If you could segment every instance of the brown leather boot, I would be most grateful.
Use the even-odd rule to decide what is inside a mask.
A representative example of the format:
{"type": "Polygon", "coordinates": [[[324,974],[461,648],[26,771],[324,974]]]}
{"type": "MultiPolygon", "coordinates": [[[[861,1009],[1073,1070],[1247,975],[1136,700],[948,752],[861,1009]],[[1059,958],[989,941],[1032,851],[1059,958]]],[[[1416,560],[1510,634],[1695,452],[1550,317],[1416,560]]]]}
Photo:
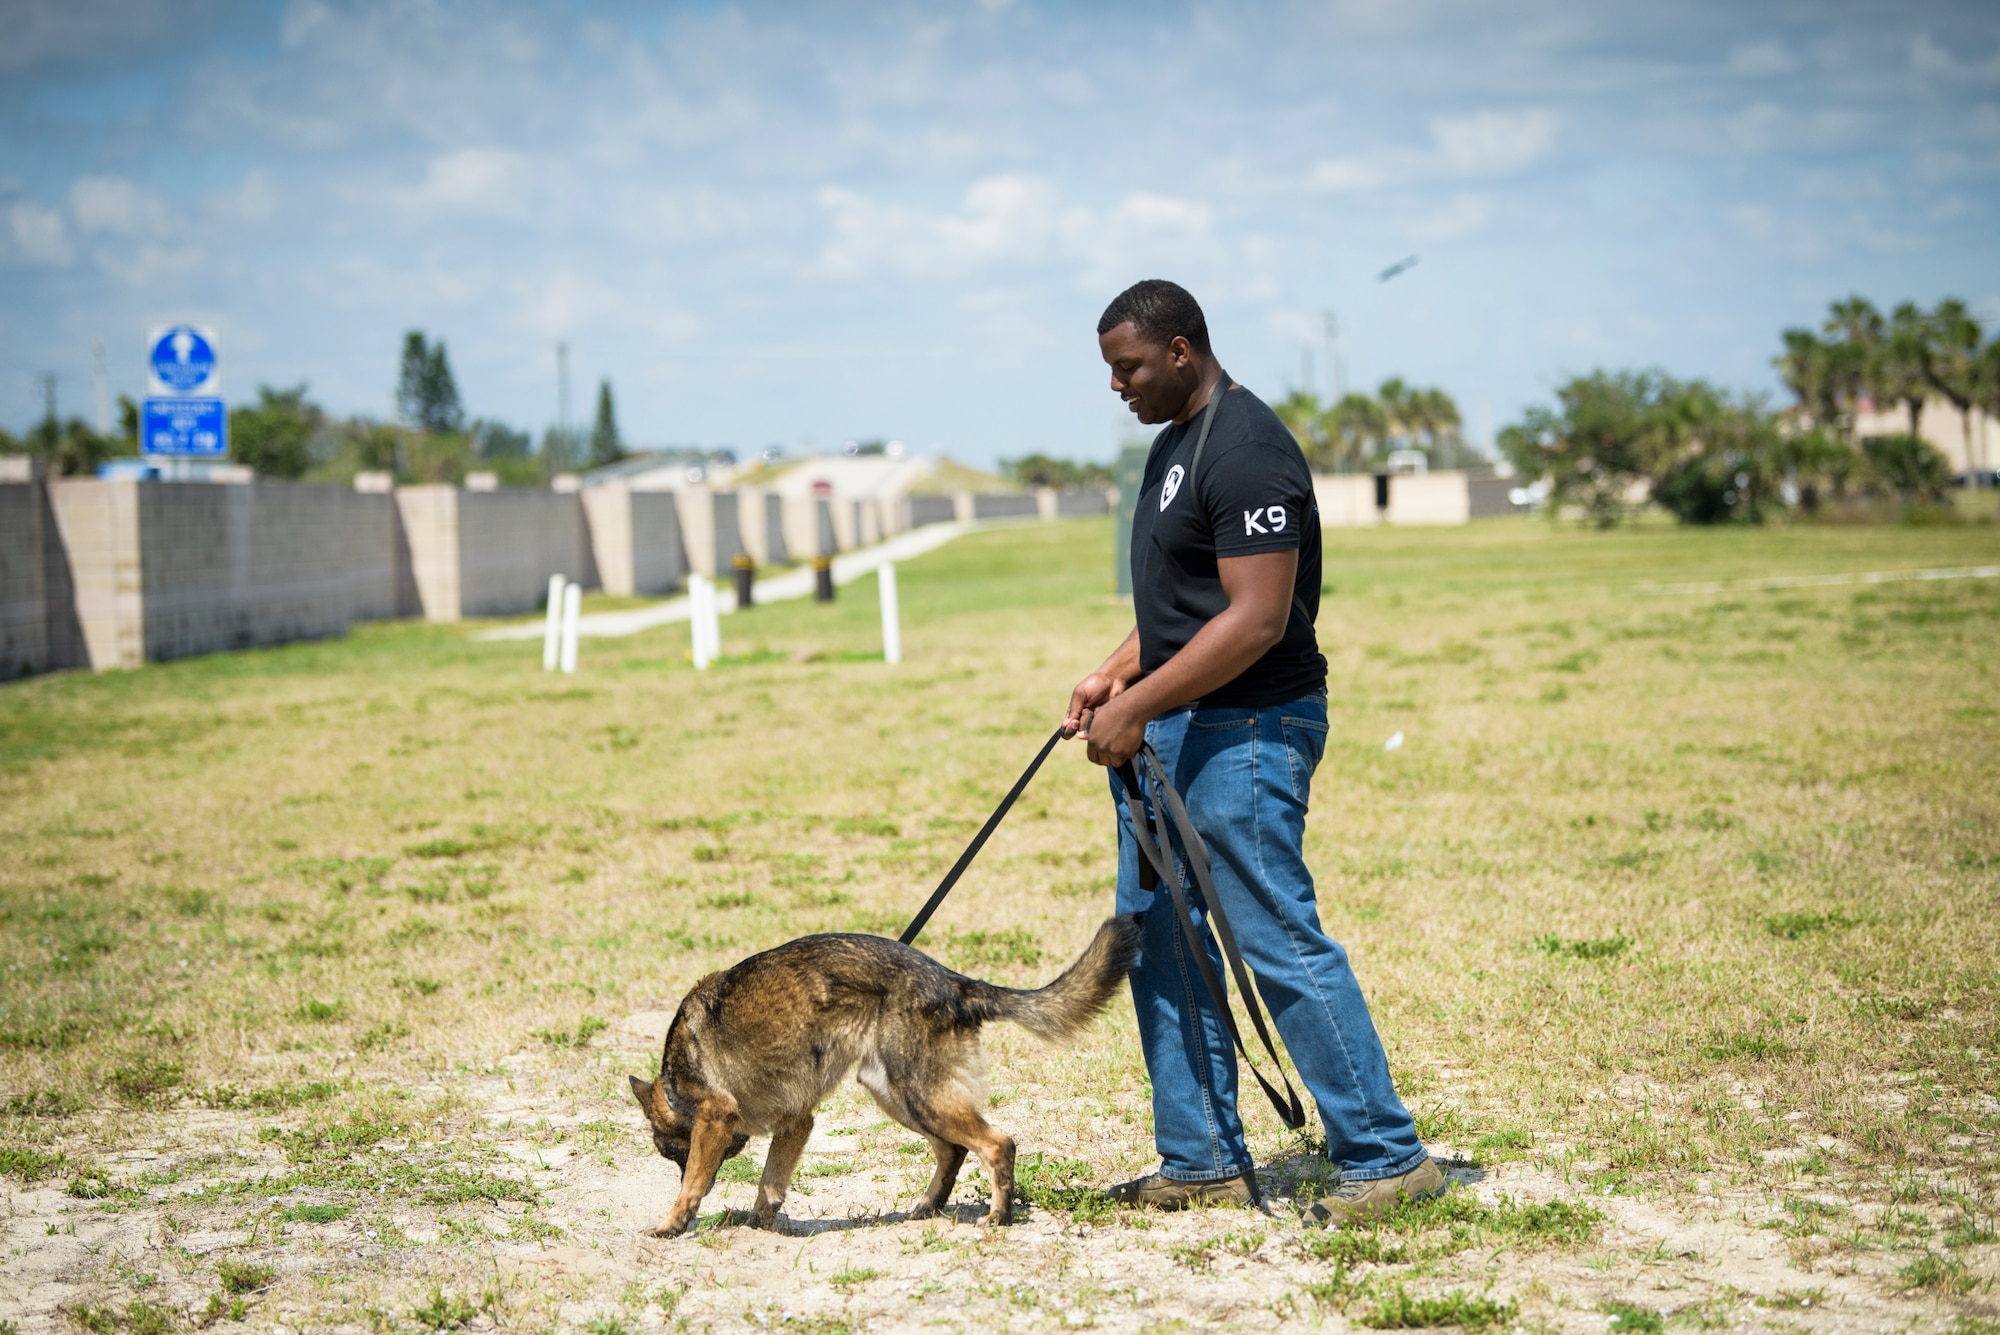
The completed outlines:
{"type": "Polygon", "coordinates": [[[1379,1219],[1402,1202],[1426,1199],[1442,1192],[1446,1185],[1444,1176],[1434,1160],[1427,1158],[1417,1168],[1397,1176],[1366,1181],[1344,1181],[1307,1209],[1306,1216],[1313,1221],[1335,1228],[1354,1223],[1369,1223],[1379,1219]]]}
{"type": "Polygon", "coordinates": [[[1259,1197],[1253,1168],[1228,1178],[1203,1181],[1186,1181],[1168,1178],[1156,1173],[1108,1188],[1107,1195],[1118,1205],[1175,1211],[1202,1205],[1254,1205],[1259,1197]]]}

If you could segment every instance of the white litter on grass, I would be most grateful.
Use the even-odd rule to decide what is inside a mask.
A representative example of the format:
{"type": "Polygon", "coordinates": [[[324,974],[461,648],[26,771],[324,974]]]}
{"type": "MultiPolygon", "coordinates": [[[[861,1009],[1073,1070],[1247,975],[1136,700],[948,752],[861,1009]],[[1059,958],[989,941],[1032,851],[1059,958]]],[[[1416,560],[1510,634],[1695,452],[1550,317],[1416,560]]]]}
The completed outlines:
{"type": "Polygon", "coordinates": [[[1401,748],[1404,742],[1404,735],[1403,731],[1396,731],[1386,742],[1383,748],[1385,752],[1392,752],[1401,748]]]}

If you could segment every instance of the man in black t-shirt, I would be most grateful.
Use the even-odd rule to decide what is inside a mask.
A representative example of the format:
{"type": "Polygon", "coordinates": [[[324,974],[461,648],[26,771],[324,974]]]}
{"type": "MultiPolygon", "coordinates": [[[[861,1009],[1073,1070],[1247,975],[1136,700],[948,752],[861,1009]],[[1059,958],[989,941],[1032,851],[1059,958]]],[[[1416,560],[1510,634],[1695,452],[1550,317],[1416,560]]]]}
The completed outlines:
{"type": "MultiPolygon", "coordinates": [[[[1175,284],[1150,279],[1119,295],[1101,317],[1097,333],[1113,386],[1142,423],[1167,423],[1152,445],[1136,505],[1131,554],[1136,628],[1113,655],[1074,689],[1065,723],[1088,737],[1089,759],[1117,770],[1150,742],[1208,848],[1215,889],[1291,1057],[1318,1108],[1340,1183],[1309,1212],[1335,1225],[1377,1217],[1402,1198],[1433,1194],[1444,1185],[1390,1079],[1387,1059],[1345,954],[1322,930],[1302,847],[1310,781],[1327,739],[1326,668],[1314,632],[1321,582],[1320,530],[1311,477],[1295,439],[1268,407],[1224,372],[1210,350],[1206,321],[1193,297],[1175,284]]],[[[1208,950],[1218,978],[1223,965],[1209,932],[1198,945],[1181,934],[1167,889],[1143,887],[1121,776],[1110,778],[1119,825],[1118,912],[1140,914],[1144,939],[1130,982],[1153,1093],[1158,1171],[1112,1190],[1125,1203],[1165,1208],[1257,1198],[1254,1171],[1236,1106],[1237,1068],[1227,1031],[1189,951],[1208,950]]]]}

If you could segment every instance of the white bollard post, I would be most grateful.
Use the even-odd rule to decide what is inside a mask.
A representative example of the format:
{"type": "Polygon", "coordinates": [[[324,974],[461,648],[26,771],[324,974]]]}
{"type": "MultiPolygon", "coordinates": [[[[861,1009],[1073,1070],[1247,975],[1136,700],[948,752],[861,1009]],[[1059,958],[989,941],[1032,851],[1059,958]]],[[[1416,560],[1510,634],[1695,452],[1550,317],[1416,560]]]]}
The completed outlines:
{"type": "Polygon", "coordinates": [[[554,671],[558,664],[561,612],[566,577],[560,573],[550,576],[548,590],[543,665],[544,671],[554,671]]]}
{"type": "Polygon", "coordinates": [[[895,566],[886,562],[878,571],[883,643],[885,662],[893,665],[901,662],[901,650],[898,597],[895,566]]]}
{"type": "Polygon", "coordinates": [[[563,610],[560,653],[560,670],[566,674],[574,674],[577,666],[581,589],[580,585],[572,582],[566,585],[563,596],[563,610]]]}
{"type": "Polygon", "coordinates": [[[720,630],[718,589],[715,580],[708,580],[704,599],[705,613],[705,629],[708,656],[711,663],[719,661],[723,656],[723,650],[720,630]]]}
{"type": "Polygon", "coordinates": [[[689,619],[693,665],[697,671],[706,670],[709,665],[708,638],[707,596],[713,592],[706,576],[694,572],[688,578],[689,619]]]}

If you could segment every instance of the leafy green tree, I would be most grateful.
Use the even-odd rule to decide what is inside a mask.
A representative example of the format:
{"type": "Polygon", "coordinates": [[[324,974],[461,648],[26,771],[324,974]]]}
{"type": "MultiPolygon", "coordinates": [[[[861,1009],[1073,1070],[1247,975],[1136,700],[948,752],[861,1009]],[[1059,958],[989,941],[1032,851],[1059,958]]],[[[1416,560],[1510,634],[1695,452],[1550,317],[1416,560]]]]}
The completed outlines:
{"type": "Polygon", "coordinates": [[[612,390],[608,380],[601,380],[597,400],[595,420],[590,440],[589,464],[593,467],[601,467],[615,463],[626,457],[626,451],[616,420],[612,390]]]}
{"type": "Polygon", "coordinates": [[[46,417],[19,440],[10,436],[0,443],[0,453],[25,453],[46,459],[50,471],[59,476],[83,476],[92,474],[108,459],[130,455],[137,452],[119,437],[101,435],[79,417],[61,423],[55,417],[46,417]]]}
{"type": "Polygon", "coordinates": [[[533,442],[528,433],[513,429],[503,423],[481,420],[474,422],[468,433],[475,443],[475,452],[480,460],[490,462],[505,460],[526,460],[532,453],[533,442]]]}
{"type": "Polygon", "coordinates": [[[1689,428],[1681,439],[1666,438],[1669,461],[1650,488],[1653,500],[1686,524],[1762,523],[1772,511],[1782,508],[1781,486],[1784,479],[1782,440],[1773,417],[1756,402],[1729,403],[1710,393],[1690,392],[1665,405],[1678,426],[1689,428]]]}
{"type": "Polygon", "coordinates": [[[324,424],[324,415],[318,407],[306,401],[307,384],[302,383],[284,390],[260,384],[257,403],[230,411],[230,456],[264,476],[295,479],[305,476],[312,464],[311,443],[324,424]]]}
{"type": "Polygon", "coordinates": [[[1600,527],[1616,524],[1630,507],[1636,492],[1661,472],[1665,457],[1661,419],[1686,410],[1674,402],[1683,396],[1683,386],[1658,370],[1614,372],[1599,371],[1573,379],[1557,390],[1558,407],[1532,406],[1521,421],[1502,429],[1498,443],[1503,454],[1526,479],[1546,478],[1550,484],[1550,512],[1553,517],[1566,504],[1578,504],[1600,527]]]}
{"type": "Polygon", "coordinates": [[[574,431],[566,431],[559,427],[551,426],[544,433],[541,445],[541,454],[546,474],[551,478],[561,474],[575,471],[582,459],[583,451],[574,431]]]}
{"type": "Polygon", "coordinates": [[[404,422],[417,430],[429,433],[460,432],[464,425],[464,412],[443,340],[430,344],[422,332],[413,330],[406,334],[396,394],[398,413],[404,422]]]}
{"type": "Polygon", "coordinates": [[[136,455],[140,452],[141,409],[139,404],[128,395],[121,394],[118,399],[119,419],[119,435],[127,453],[136,455]]]}
{"type": "Polygon", "coordinates": [[[1064,490],[1110,487],[1115,479],[1112,465],[1062,459],[1038,452],[1013,460],[1001,460],[1002,472],[1021,485],[1031,487],[1048,487],[1064,490]]]}

